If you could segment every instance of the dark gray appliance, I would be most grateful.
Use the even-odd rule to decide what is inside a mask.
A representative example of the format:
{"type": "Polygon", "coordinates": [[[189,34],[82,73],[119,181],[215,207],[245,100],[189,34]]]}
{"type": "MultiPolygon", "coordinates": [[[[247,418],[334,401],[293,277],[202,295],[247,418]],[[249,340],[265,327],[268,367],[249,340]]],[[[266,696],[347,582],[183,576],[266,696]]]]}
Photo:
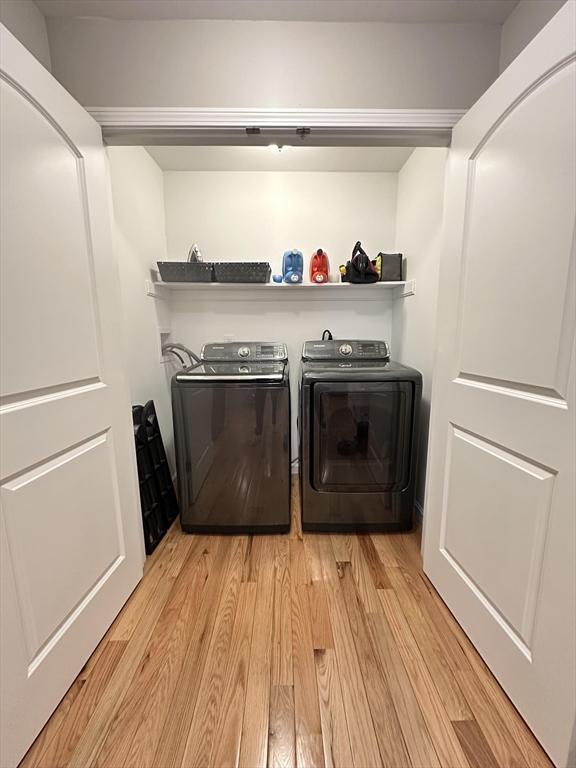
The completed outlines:
{"type": "Polygon", "coordinates": [[[214,533],[267,533],[288,531],[290,526],[290,412],[289,377],[286,345],[274,342],[206,344],[202,349],[201,362],[176,373],[172,380],[172,399],[181,524],[184,531],[214,533]]]}
{"type": "Polygon", "coordinates": [[[300,405],[299,422],[300,436],[302,521],[303,529],[311,531],[400,531],[412,528],[415,486],[417,430],[422,384],[421,373],[389,360],[387,342],[367,340],[326,340],[305,342],[303,350],[300,385],[300,405]]]}

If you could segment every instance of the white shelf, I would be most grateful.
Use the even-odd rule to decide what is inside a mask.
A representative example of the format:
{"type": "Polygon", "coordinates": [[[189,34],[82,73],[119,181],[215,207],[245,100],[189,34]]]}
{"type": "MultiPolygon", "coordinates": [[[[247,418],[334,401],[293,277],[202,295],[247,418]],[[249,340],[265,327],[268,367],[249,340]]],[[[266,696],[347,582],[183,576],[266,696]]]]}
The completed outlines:
{"type": "Polygon", "coordinates": [[[158,281],[156,285],[168,288],[172,290],[206,290],[210,291],[223,290],[287,290],[294,291],[311,290],[324,291],[357,289],[364,290],[388,289],[405,285],[404,281],[384,282],[362,285],[346,283],[327,283],[318,285],[311,283],[290,284],[262,283],[218,283],[168,282],[158,281]]]}
{"type": "Polygon", "coordinates": [[[262,283],[236,283],[164,282],[159,280],[147,282],[146,288],[147,294],[159,298],[168,298],[172,292],[184,292],[198,294],[203,294],[204,298],[220,293],[232,294],[235,298],[239,298],[244,294],[257,293],[264,294],[268,300],[276,293],[277,298],[287,299],[291,296],[300,300],[315,300],[324,298],[355,299],[362,297],[366,299],[392,299],[415,294],[415,280],[404,281],[382,282],[363,284],[339,283],[335,282],[318,285],[311,283],[290,284],[262,283]]]}

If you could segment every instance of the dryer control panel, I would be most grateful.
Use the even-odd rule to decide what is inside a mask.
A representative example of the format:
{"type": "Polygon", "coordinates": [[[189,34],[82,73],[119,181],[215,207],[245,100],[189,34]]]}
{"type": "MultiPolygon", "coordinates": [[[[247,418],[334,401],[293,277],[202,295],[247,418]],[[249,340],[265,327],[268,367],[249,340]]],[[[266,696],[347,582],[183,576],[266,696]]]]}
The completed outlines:
{"type": "Polygon", "coordinates": [[[210,362],[251,361],[286,361],[288,357],[287,348],[284,343],[276,342],[262,342],[236,342],[214,343],[205,344],[202,349],[201,356],[202,360],[210,362]]]}
{"type": "Polygon", "coordinates": [[[336,360],[388,360],[390,356],[389,347],[386,341],[380,340],[336,340],[308,341],[303,344],[302,360],[315,360],[319,361],[336,360]]]}

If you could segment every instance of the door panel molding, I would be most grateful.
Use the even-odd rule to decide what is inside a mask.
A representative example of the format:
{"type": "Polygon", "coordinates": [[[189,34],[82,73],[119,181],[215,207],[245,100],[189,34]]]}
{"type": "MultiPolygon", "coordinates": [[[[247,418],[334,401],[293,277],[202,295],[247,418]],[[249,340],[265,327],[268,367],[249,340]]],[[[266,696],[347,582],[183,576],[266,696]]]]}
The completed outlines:
{"type": "MultiPolygon", "coordinates": [[[[11,291],[3,296],[6,318],[15,312],[13,295],[17,291],[35,290],[31,297],[25,293],[20,298],[20,304],[26,311],[16,311],[16,319],[7,327],[5,339],[17,334],[20,326],[25,326],[25,315],[30,311],[27,305],[33,302],[42,307],[45,319],[60,338],[55,339],[53,352],[64,369],[62,380],[53,385],[64,389],[73,387],[79,381],[87,382],[102,379],[103,361],[100,321],[95,285],[96,278],[84,156],[81,150],[63,127],[28,91],[12,77],[0,70],[0,88],[7,90],[2,94],[4,110],[17,110],[18,119],[26,120],[26,133],[23,141],[38,141],[41,135],[43,140],[44,163],[62,171],[58,179],[67,195],[70,210],[56,217],[57,222],[43,221],[47,227],[53,226],[58,234],[58,244],[69,251],[74,243],[76,259],[69,258],[59,280],[63,287],[52,284],[47,288],[38,284],[26,274],[13,270],[4,275],[5,291],[8,280],[13,280],[11,291]],[[77,357],[75,369],[69,365],[75,356],[66,353],[63,325],[52,327],[52,314],[47,308],[49,290],[58,290],[57,302],[64,297],[64,287],[66,280],[77,280],[77,295],[83,297],[86,308],[76,320],[86,327],[83,357],[77,357]],[[69,165],[61,163],[64,153],[68,159],[69,165]],[[61,150],[63,154],[61,159],[54,154],[61,150]],[[88,325],[92,339],[88,338],[88,325]],[[24,105],[31,107],[30,113],[24,105]]],[[[35,369],[25,369],[25,374],[14,380],[7,371],[20,368],[14,362],[19,352],[6,343],[4,372],[2,376],[2,399],[13,403],[34,398],[33,392],[50,388],[49,384],[32,379],[35,369]]],[[[32,206],[48,199],[47,180],[40,177],[36,185],[27,180],[28,188],[18,192],[17,202],[26,205],[28,195],[32,206]]],[[[38,238],[17,234],[18,223],[9,224],[8,216],[4,226],[6,230],[5,249],[17,246],[30,247],[38,238]]],[[[21,169],[8,162],[6,172],[9,178],[18,176],[21,169]]],[[[8,135],[6,141],[12,141],[9,117],[5,115],[3,127],[8,135]]],[[[85,307],[77,300],[73,307],[78,311],[85,307]]],[[[5,203],[11,215],[16,219],[17,212],[5,203]]],[[[44,361],[41,357],[38,370],[42,371],[44,361]]],[[[54,374],[53,370],[47,372],[44,379],[54,374]]],[[[55,209],[50,209],[50,213],[60,213],[55,209]]],[[[56,269],[48,264],[44,269],[56,269]]],[[[30,334],[30,347],[34,337],[30,334]]],[[[58,255],[53,248],[52,256],[58,255]]]]}
{"type": "MultiPolygon", "coordinates": [[[[439,550],[450,564],[467,583],[477,598],[502,626],[530,662],[532,658],[531,645],[544,557],[555,480],[557,471],[519,453],[460,426],[451,423],[448,432],[445,492],[442,510],[439,550]],[[533,478],[531,494],[534,503],[539,502],[539,506],[533,510],[532,540],[529,554],[526,558],[523,584],[525,588],[518,598],[518,609],[515,621],[510,620],[498,605],[494,590],[500,586],[494,582],[488,587],[481,583],[479,575],[474,575],[469,564],[463,561],[463,550],[458,554],[450,543],[450,508],[453,483],[461,483],[466,470],[454,474],[454,448],[458,446],[457,441],[462,441],[463,446],[480,451],[493,463],[502,463],[510,477],[522,472],[533,478]]],[[[496,495],[491,488],[472,487],[477,479],[472,471],[465,494],[458,494],[457,524],[462,525],[461,519],[469,512],[465,507],[479,505],[483,492],[486,498],[504,496],[505,490],[502,486],[496,495]]],[[[473,539],[482,535],[482,524],[479,530],[473,530],[478,521],[470,517],[468,524],[467,538],[473,539]]],[[[489,526],[501,524],[506,527],[507,521],[490,519],[487,514],[486,521],[489,526]]],[[[521,511],[522,523],[525,527],[528,522],[526,508],[521,511]]],[[[490,559],[491,551],[484,549],[481,557],[490,559]]],[[[487,581],[491,581],[492,571],[489,567],[487,581]]],[[[474,462],[474,457],[469,457],[468,466],[474,462]]],[[[501,509],[502,514],[506,515],[506,509],[501,509]]],[[[491,537],[485,536],[488,543],[491,537]]]]}
{"type": "Polygon", "coordinates": [[[110,460],[112,449],[110,430],[97,434],[2,483],[1,494],[11,566],[18,595],[30,668],[35,668],[46,656],[49,649],[71,623],[69,618],[77,615],[78,605],[83,610],[106,574],[119,565],[125,556],[116,471],[110,460]],[[72,583],[58,593],[61,598],[48,614],[44,603],[53,601],[53,592],[47,591],[49,583],[66,582],[66,568],[71,568],[75,577],[72,583]],[[81,574],[74,550],[80,551],[87,531],[91,531],[91,560],[81,574]],[[107,528],[99,529],[99,522],[115,526],[115,536],[105,535],[107,528]],[[54,526],[61,532],[59,538],[49,546],[50,532],[54,526]],[[37,571],[37,562],[52,567],[40,576],[37,571]],[[43,499],[42,509],[35,509],[32,502],[39,496],[43,499]],[[43,552],[42,543],[50,550],[56,549],[58,553],[54,563],[53,554],[43,552]],[[61,607],[66,601],[70,607],[62,613],[61,607]],[[84,480],[78,488],[78,476],[84,480]],[[58,610],[60,617],[52,621],[58,610]],[[111,473],[104,472],[108,464],[111,473]]]}
{"type": "MultiPolygon", "coordinates": [[[[489,127],[478,140],[467,161],[462,232],[460,270],[457,293],[458,297],[456,320],[456,375],[453,381],[459,383],[464,380],[492,384],[513,394],[517,391],[545,397],[549,400],[566,401],[573,329],[576,315],[575,265],[575,248],[576,224],[572,227],[565,272],[556,276],[558,287],[558,322],[553,331],[557,338],[548,333],[547,339],[554,354],[553,369],[543,372],[550,381],[550,386],[542,386],[543,382],[533,381],[522,378],[515,379],[484,374],[467,369],[463,361],[465,350],[465,328],[469,320],[469,284],[472,265],[471,245],[472,229],[478,229],[478,223],[472,224],[473,218],[478,215],[476,201],[479,194],[477,180],[478,162],[483,152],[490,147],[490,143],[530,97],[535,96],[541,88],[549,84],[576,62],[576,55],[570,54],[550,69],[522,92],[489,127]]],[[[500,286],[513,295],[516,287],[513,281],[508,278],[506,286],[500,286]]],[[[534,359],[540,359],[540,369],[542,365],[542,349],[529,350],[534,359]]],[[[490,278],[496,288],[503,279],[495,272],[490,278]]],[[[486,200],[480,203],[484,221],[486,217],[486,200]]],[[[548,291],[544,290],[537,295],[545,301],[548,291]]],[[[516,276],[517,283],[524,278],[519,272],[516,276]]],[[[529,366],[533,371],[539,370],[537,366],[529,366]]],[[[560,82],[557,87],[568,87],[560,82]]],[[[550,96],[544,93],[541,98],[550,96]]],[[[483,180],[484,186],[489,182],[483,180]]],[[[480,349],[479,356],[484,355],[480,349]]]]}
{"type": "Polygon", "coordinates": [[[564,397],[555,390],[501,379],[460,372],[457,377],[453,379],[453,383],[459,385],[472,386],[490,391],[515,397],[522,397],[540,402],[543,404],[558,407],[567,408],[568,404],[564,397]]]}
{"type": "Polygon", "coordinates": [[[13,78],[5,71],[0,68],[0,81],[4,81],[9,85],[21,96],[35,108],[60,136],[68,146],[77,159],[82,159],[82,154],[79,149],[69,135],[55,119],[26,88],[13,78]]]}
{"type": "Polygon", "coordinates": [[[7,396],[0,396],[0,415],[22,408],[43,404],[50,401],[106,387],[99,377],[91,377],[87,378],[47,387],[43,387],[25,392],[7,396]]]}
{"type": "Polygon", "coordinates": [[[569,54],[563,59],[548,70],[529,85],[525,89],[517,98],[512,101],[508,107],[499,117],[486,132],[483,138],[481,138],[469,157],[471,161],[475,160],[485,145],[500,126],[501,124],[505,122],[513,111],[530,95],[556,74],[576,60],[576,54],[569,54]]]}

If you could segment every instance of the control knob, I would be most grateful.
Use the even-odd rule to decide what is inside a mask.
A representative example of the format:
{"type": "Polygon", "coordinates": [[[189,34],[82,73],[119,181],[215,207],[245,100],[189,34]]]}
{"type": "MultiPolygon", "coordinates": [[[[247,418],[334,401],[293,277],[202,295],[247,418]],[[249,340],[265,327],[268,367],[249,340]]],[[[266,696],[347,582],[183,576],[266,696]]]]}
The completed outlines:
{"type": "Polygon", "coordinates": [[[238,349],[238,355],[243,358],[247,358],[250,354],[250,347],[247,346],[243,346],[238,349]]]}
{"type": "Polygon", "coordinates": [[[340,345],[339,350],[340,354],[346,356],[348,356],[352,354],[353,350],[352,346],[347,343],[343,343],[345,344],[340,345]]]}

